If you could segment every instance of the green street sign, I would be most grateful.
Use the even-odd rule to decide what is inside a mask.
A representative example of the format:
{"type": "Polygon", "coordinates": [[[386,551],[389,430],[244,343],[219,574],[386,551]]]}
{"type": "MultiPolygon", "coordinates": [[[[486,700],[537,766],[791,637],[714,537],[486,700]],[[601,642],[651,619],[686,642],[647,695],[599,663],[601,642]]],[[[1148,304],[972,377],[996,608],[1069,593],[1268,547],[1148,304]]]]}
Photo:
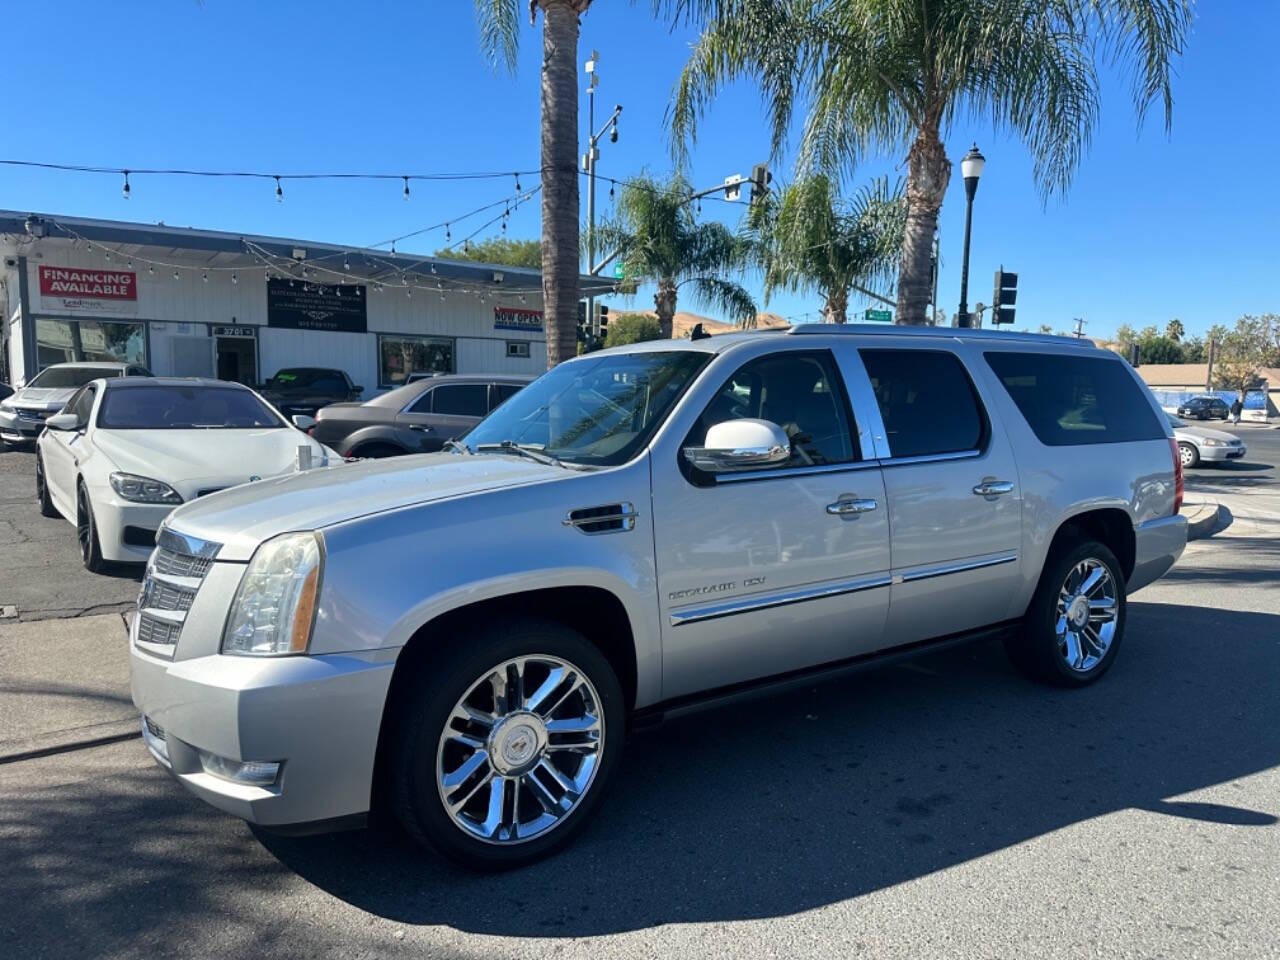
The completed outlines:
{"type": "Polygon", "coordinates": [[[620,262],[614,265],[613,272],[614,279],[625,279],[625,273],[623,264],[620,262]]]}
{"type": "Polygon", "coordinates": [[[890,310],[874,309],[867,309],[864,314],[864,318],[866,322],[881,322],[888,323],[892,321],[892,313],[890,310]]]}

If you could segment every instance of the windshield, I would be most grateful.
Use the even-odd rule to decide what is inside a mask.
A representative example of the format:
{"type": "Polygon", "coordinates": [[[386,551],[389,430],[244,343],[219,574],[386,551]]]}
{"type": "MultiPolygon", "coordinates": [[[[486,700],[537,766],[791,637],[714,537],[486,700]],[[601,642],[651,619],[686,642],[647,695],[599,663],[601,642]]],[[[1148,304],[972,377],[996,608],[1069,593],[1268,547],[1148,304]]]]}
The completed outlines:
{"type": "Polygon", "coordinates": [[[78,388],[95,379],[120,377],[121,367],[85,367],[51,366],[42,371],[28,384],[28,388],[78,388]]]}
{"type": "Polygon", "coordinates": [[[268,386],[278,388],[336,390],[346,391],[346,384],[340,372],[329,369],[307,368],[294,368],[279,370],[268,382],[268,386]]]}
{"type": "Polygon", "coordinates": [[[1176,416],[1166,413],[1166,416],[1171,426],[1176,428],[1188,426],[1185,422],[1176,416]]]}
{"type": "Polygon", "coordinates": [[[97,424],[100,429],[247,429],[282,428],[286,426],[257,396],[246,390],[223,387],[185,386],[155,386],[146,388],[128,388],[108,390],[103,401],[97,424]]]}
{"type": "Polygon", "coordinates": [[[622,464],[637,454],[711,355],[693,351],[665,351],[627,354],[613,354],[561,364],[513,396],[467,434],[464,443],[469,450],[505,442],[535,448],[564,462],[598,466],[622,464]]]}

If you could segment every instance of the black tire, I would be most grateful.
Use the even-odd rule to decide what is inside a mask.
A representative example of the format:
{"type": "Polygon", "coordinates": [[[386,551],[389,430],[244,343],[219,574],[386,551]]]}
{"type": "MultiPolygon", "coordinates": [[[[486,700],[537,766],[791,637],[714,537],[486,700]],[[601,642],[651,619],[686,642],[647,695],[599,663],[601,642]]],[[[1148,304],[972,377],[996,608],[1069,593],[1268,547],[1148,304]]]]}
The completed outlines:
{"type": "Polygon", "coordinates": [[[1193,443],[1179,442],[1178,446],[1183,468],[1185,469],[1198,467],[1201,459],[1198,450],[1193,443]]]}
{"type": "Polygon", "coordinates": [[[353,450],[348,456],[356,458],[374,458],[378,459],[403,455],[407,452],[398,446],[386,443],[366,443],[353,450]]]}
{"type": "Polygon", "coordinates": [[[1054,548],[1047,560],[1039,583],[1017,632],[1005,640],[1005,649],[1015,666],[1032,679],[1059,686],[1080,687],[1096,681],[1110,668],[1122,643],[1127,616],[1127,604],[1125,582],[1121,567],[1113,552],[1105,545],[1096,541],[1086,540],[1066,543],[1054,548]],[[1091,561],[1100,563],[1109,573],[1114,590],[1114,628],[1103,655],[1085,668],[1069,667],[1057,628],[1060,618],[1059,601],[1064,585],[1077,566],[1091,561]]]}
{"type": "MultiPolygon", "coordinates": [[[[510,869],[536,861],[566,846],[590,820],[604,797],[616,771],[623,747],[627,719],[623,691],[611,666],[600,650],[578,633],[556,622],[531,618],[495,621],[468,636],[465,643],[446,647],[433,654],[399,692],[391,721],[391,805],[397,818],[412,838],[469,868],[485,871],[510,869]],[[494,843],[477,838],[458,825],[446,808],[437,783],[437,766],[442,737],[455,706],[485,676],[512,658],[538,655],[558,658],[575,667],[594,688],[603,725],[595,771],[578,800],[560,822],[525,841],[494,843]]],[[[521,788],[516,785],[514,802],[519,802],[521,788]]]]}
{"type": "Polygon", "coordinates": [[[105,569],[106,563],[101,552],[99,539],[90,501],[83,483],[78,483],[77,488],[77,533],[83,565],[89,572],[100,573],[105,569]]]}
{"type": "Polygon", "coordinates": [[[41,515],[47,518],[55,518],[61,516],[51,500],[47,484],[41,456],[37,451],[36,460],[36,493],[41,515]]]}

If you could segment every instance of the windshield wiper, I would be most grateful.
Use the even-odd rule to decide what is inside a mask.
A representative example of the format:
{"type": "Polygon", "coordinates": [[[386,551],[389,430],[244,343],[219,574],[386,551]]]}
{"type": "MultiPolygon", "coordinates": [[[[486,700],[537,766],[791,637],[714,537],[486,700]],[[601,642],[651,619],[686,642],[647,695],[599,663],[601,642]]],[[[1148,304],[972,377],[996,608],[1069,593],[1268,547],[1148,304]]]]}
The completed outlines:
{"type": "Polygon", "coordinates": [[[521,445],[509,440],[505,440],[498,443],[491,443],[477,444],[475,452],[488,451],[493,451],[501,453],[512,453],[532,459],[540,463],[574,470],[587,469],[581,465],[566,463],[532,445],[521,445]]]}
{"type": "Polygon", "coordinates": [[[451,438],[445,441],[441,448],[442,452],[453,452],[471,455],[472,451],[466,444],[456,439],[451,438]]]}

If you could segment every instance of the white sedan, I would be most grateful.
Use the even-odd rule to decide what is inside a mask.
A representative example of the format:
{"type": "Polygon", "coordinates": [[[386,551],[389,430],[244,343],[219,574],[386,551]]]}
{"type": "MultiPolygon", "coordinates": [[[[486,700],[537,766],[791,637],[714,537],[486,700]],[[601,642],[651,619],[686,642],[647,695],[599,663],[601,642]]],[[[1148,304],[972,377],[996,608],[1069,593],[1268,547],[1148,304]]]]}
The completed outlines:
{"type": "Polygon", "coordinates": [[[96,573],[109,561],[144,562],[150,557],[159,525],[176,505],[237,484],[291,473],[298,469],[340,463],[342,458],[293,426],[251,389],[234,383],[184,378],[95,379],[73,394],[62,412],[48,418],[36,444],[37,495],[43,516],[62,516],[76,526],[84,567],[96,573]]]}
{"type": "Polygon", "coordinates": [[[1178,445],[1180,458],[1184,468],[1198,467],[1202,462],[1220,463],[1245,457],[1247,449],[1243,441],[1235,435],[1225,431],[1189,424],[1177,416],[1166,413],[1178,445]]]}

